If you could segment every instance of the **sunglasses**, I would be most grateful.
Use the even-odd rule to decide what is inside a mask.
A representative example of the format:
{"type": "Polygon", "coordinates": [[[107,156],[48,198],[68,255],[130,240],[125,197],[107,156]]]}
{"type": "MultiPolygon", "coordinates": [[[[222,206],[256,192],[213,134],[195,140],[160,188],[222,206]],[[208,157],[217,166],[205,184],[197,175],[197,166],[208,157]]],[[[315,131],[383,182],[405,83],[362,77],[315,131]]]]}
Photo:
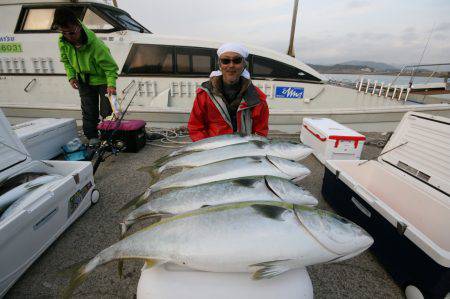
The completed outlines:
{"type": "Polygon", "coordinates": [[[243,59],[242,57],[237,57],[239,58],[228,59],[230,58],[221,58],[220,60],[221,64],[226,65],[230,64],[230,62],[233,62],[233,64],[238,64],[242,63],[243,59]]]}
{"type": "Polygon", "coordinates": [[[72,31],[57,31],[63,35],[71,35],[69,36],[77,34],[80,30],[80,27],[78,27],[72,31]]]}

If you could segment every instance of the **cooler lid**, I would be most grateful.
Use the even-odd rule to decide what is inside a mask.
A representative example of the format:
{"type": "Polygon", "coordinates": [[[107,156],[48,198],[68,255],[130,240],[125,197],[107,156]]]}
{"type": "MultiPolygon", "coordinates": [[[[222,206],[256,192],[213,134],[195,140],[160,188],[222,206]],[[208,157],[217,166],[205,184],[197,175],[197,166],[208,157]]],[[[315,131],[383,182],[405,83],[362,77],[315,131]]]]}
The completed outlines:
{"type": "Polygon", "coordinates": [[[26,122],[14,125],[11,126],[13,131],[18,135],[20,139],[25,138],[31,138],[41,134],[45,133],[65,127],[71,125],[76,121],[72,118],[64,118],[60,119],[54,118],[39,118],[26,122]]]}
{"type": "Polygon", "coordinates": [[[403,118],[389,141],[382,151],[382,155],[378,159],[379,162],[387,164],[411,175],[431,187],[449,196],[450,196],[450,119],[438,116],[414,112],[407,112],[403,118]]]}
{"type": "Polygon", "coordinates": [[[9,122],[1,109],[0,110],[0,178],[4,175],[8,175],[9,170],[15,166],[22,163],[27,163],[31,161],[29,154],[23,144],[12,130],[9,122]]]}
{"type": "Polygon", "coordinates": [[[322,137],[339,136],[356,137],[365,139],[364,135],[361,134],[352,129],[349,128],[331,119],[327,118],[303,118],[303,126],[305,129],[319,133],[322,137]]]}

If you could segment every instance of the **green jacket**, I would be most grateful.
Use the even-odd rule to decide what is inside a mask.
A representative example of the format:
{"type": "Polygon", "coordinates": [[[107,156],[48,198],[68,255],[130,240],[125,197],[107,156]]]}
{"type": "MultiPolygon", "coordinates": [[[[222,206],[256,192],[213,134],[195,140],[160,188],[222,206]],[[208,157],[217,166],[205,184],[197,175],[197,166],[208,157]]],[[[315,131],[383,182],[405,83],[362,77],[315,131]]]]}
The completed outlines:
{"type": "Polygon", "coordinates": [[[89,74],[89,85],[106,85],[112,87],[116,87],[116,80],[118,76],[118,67],[113,58],[108,47],[104,43],[104,42],[95,36],[94,32],[89,29],[83,24],[80,22],[85,33],[86,33],[87,41],[84,45],[77,49],[61,35],[59,37],[59,45],[61,60],[65,68],[68,80],[75,78],[78,78],[78,74],[84,81],[86,78],[85,74],[89,74]]]}

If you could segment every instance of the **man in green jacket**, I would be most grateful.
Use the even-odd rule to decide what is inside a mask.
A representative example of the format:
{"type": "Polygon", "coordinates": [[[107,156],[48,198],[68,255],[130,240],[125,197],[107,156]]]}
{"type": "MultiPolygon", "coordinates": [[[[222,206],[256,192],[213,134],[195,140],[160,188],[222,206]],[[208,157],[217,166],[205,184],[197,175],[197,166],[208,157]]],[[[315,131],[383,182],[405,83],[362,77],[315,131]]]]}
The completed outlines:
{"type": "Polygon", "coordinates": [[[64,65],[69,83],[74,89],[78,89],[80,93],[84,135],[89,139],[89,145],[94,145],[98,143],[98,132],[96,128],[99,121],[99,97],[100,99],[100,115],[104,118],[110,115],[112,111],[109,101],[105,94],[111,95],[116,94],[116,80],[118,76],[118,67],[113,58],[108,47],[89,29],[78,19],[72,11],[66,8],[56,9],[53,24],[54,28],[58,30],[61,34],[59,37],[59,45],[61,61],[64,65]]]}

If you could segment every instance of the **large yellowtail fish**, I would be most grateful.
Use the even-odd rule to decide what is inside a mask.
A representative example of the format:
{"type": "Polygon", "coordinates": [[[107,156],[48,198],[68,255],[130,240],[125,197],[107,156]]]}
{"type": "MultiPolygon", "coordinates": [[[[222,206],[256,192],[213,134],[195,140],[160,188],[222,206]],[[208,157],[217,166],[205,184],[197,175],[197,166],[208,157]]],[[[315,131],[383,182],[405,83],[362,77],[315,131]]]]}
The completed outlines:
{"type": "Polygon", "coordinates": [[[245,202],[203,208],[187,213],[164,219],[133,234],[102,251],[74,273],[64,294],[65,297],[71,295],[74,289],[85,280],[87,275],[99,266],[115,260],[132,259],[145,259],[148,265],[162,264],[169,262],[198,270],[214,272],[251,272],[254,279],[271,278],[291,269],[321,263],[342,261],[361,253],[373,243],[373,239],[363,229],[351,222],[330,212],[283,202],[245,202]]]}

